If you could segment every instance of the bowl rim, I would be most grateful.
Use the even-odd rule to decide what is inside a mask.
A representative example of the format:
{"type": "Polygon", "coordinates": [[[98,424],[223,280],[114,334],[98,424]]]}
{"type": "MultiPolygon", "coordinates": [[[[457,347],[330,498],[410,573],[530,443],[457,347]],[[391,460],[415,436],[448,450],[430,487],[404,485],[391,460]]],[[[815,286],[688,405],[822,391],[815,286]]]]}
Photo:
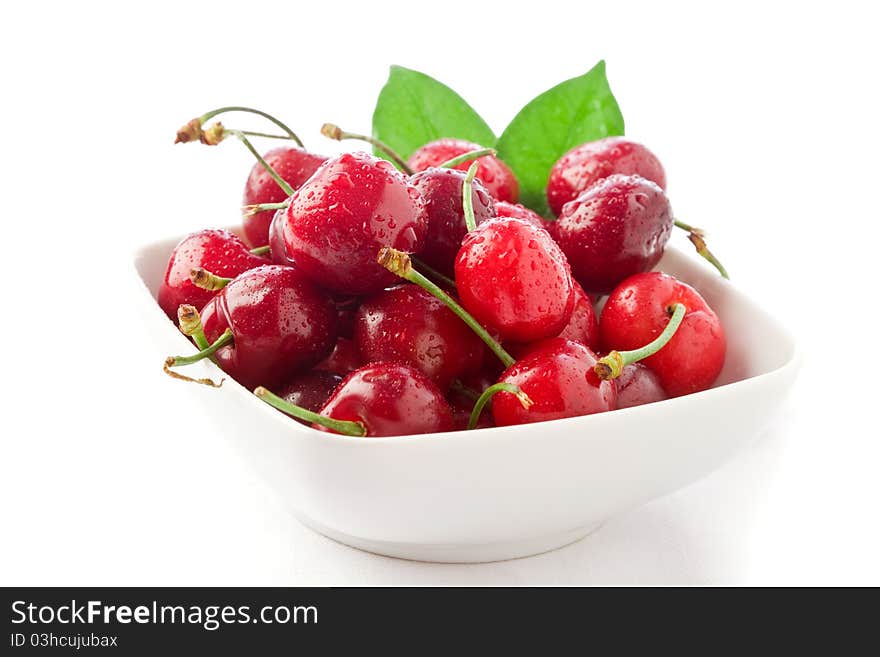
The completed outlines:
{"type": "MultiPolygon", "coordinates": [[[[731,387],[755,386],[768,379],[782,376],[790,371],[799,369],[803,359],[802,349],[792,333],[780,322],[757,304],[729,280],[719,277],[716,283],[728,292],[740,295],[761,311],[788,343],[790,350],[790,357],[780,365],[766,372],[690,394],[641,405],[600,413],[500,427],[495,426],[476,429],[393,436],[371,437],[348,436],[319,430],[300,422],[265,403],[211,361],[205,361],[205,366],[212,370],[212,375],[221,378],[226,390],[235,390],[235,394],[242,393],[265,414],[274,416],[273,420],[296,434],[312,438],[329,439],[353,446],[384,445],[399,443],[426,445],[438,441],[447,442],[451,440],[499,439],[513,430],[521,432],[531,427],[556,427],[573,423],[583,424],[588,423],[596,416],[605,417],[607,413],[635,415],[651,411],[659,405],[671,406],[695,399],[707,399],[720,394],[726,394],[731,387]]],[[[140,285],[141,299],[147,301],[154,309],[156,316],[173,325],[158,305],[139,269],[138,264],[150,249],[164,242],[171,242],[174,238],[166,238],[139,245],[131,255],[132,270],[140,285]]],[[[667,245],[665,249],[686,260],[695,260],[674,245],[667,245]]],[[[180,332],[175,331],[183,343],[195,354],[194,344],[180,332]]],[[[224,228],[234,234],[239,234],[236,229],[224,228]]]]}

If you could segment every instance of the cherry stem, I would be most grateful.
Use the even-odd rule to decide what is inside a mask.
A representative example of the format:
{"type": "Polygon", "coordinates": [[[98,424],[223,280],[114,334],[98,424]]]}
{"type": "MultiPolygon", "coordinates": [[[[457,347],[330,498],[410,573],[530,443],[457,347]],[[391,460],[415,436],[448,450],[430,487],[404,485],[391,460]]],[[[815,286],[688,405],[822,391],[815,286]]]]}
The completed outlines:
{"type": "Polygon", "coordinates": [[[689,225],[676,219],[673,224],[679,228],[688,232],[688,238],[692,243],[696,249],[697,253],[713,265],[726,280],[730,278],[725,268],[712,252],[708,248],[705,241],[705,232],[701,229],[689,225]]]}
{"type": "Polygon", "coordinates": [[[469,387],[464,385],[460,380],[456,379],[451,382],[450,391],[459,394],[473,402],[476,402],[479,398],[479,393],[469,387]]]}
{"type": "Polygon", "coordinates": [[[686,307],[680,303],[676,303],[671,309],[671,318],[664,329],[657,338],[639,349],[628,351],[612,351],[607,355],[599,360],[594,368],[595,372],[600,379],[609,380],[620,376],[624,367],[653,355],[662,349],[674,335],[679,327],[687,311],[686,307]]]}
{"type": "Polygon", "coordinates": [[[408,175],[413,175],[414,171],[401,156],[386,144],[375,137],[354,133],[344,131],[335,124],[326,123],[321,127],[321,132],[324,136],[338,141],[350,139],[367,142],[384,153],[403,171],[408,175]]]}
{"type": "Polygon", "coordinates": [[[209,291],[214,291],[221,290],[234,279],[216,275],[201,267],[197,267],[190,270],[190,279],[193,284],[201,289],[209,291]]]}
{"type": "Polygon", "coordinates": [[[277,203],[266,203],[246,205],[241,208],[243,209],[245,216],[252,216],[260,212],[268,210],[273,210],[286,209],[289,205],[289,200],[277,203]]]}
{"type": "Polygon", "coordinates": [[[264,387],[260,386],[253,391],[258,398],[277,409],[295,418],[323,426],[343,435],[362,437],[367,435],[367,430],[363,423],[354,421],[339,420],[322,415],[293,404],[276,395],[264,387]]]}
{"type": "Polygon", "coordinates": [[[250,253],[254,255],[264,255],[270,253],[271,249],[270,245],[265,245],[263,246],[257,247],[250,249],[250,253]]]}
{"type": "Polygon", "coordinates": [[[231,134],[236,136],[254,156],[275,181],[288,196],[292,196],[295,191],[265,160],[241,131],[224,129],[224,134],[231,134]]]}
{"type": "Polygon", "coordinates": [[[528,410],[534,403],[528,396],[519,386],[504,382],[500,382],[488,387],[480,396],[475,404],[468,423],[467,430],[475,429],[481,414],[485,406],[492,397],[498,392],[507,392],[515,395],[524,409],[528,410]]]}
{"type": "Polygon", "coordinates": [[[260,110],[247,107],[237,106],[229,106],[213,110],[202,115],[198,120],[203,124],[208,121],[221,114],[231,112],[240,112],[251,113],[265,118],[273,123],[287,133],[287,137],[283,137],[272,135],[242,131],[243,134],[248,134],[252,136],[257,136],[273,138],[289,139],[295,142],[303,149],[304,145],[297,135],[286,125],[279,120],[265,112],[260,110]]]}
{"type": "Polygon", "coordinates": [[[426,273],[428,277],[454,288],[456,285],[454,280],[431,267],[419,259],[413,257],[411,260],[417,267],[426,273]]]}
{"type": "Polygon", "coordinates": [[[423,288],[447,306],[475,332],[502,362],[507,368],[515,363],[515,359],[461,306],[451,297],[429,279],[414,269],[409,255],[390,247],[382,247],[377,258],[378,263],[396,275],[423,288]]]}
{"type": "Polygon", "coordinates": [[[452,168],[469,161],[485,156],[495,156],[498,152],[492,148],[484,148],[467,152],[446,161],[439,165],[439,168],[452,168]]]}
{"type": "Polygon", "coordinates": [[[163,371],[170,376],[177,379],[209,386],[214,387],[221,387],[224,379],[221,379],[220,383],[216,383],[209,378],[192,378],[173,371],[169,368],[193,364],[205,358],[210,358],[220,349],[232,343],[234,339],[231,329],[226,329],[217,340],[206,348],[191,356],[168,357],[163,366],[163,371]]]}
{"type": "Polygon", "coordinates": [[[462,202],[467,230],[470,232],[476,229],[476,221],[473,207],[472,196],[472,184],[475,177],[478,166],[478,162],[473,162],[468,170],[462,186],[462,202]]]}
{"type": "Polygon", "coordinates": [[[204,350],[210,346],[205,335],[201,321],[200,315],[196,307],[189,304],[181,304],[178,309],[177,314],[180,331],[185,335],[192,338],[199,350],[204,350]]]}

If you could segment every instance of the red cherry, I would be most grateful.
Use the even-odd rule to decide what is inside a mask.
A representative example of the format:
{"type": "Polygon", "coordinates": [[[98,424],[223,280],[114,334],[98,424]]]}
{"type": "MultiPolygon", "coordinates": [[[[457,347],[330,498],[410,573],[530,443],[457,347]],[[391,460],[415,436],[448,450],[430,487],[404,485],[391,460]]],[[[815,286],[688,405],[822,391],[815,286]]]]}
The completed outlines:
{"type": "MultiPolygon", "coordinates": [[[[496,157],[491,155],[485,155],[476,160],[479,165],[476,176],[495,199],[502,201],[515,202],[519,195],[519,186],[515,176],[508,166],[496,157]]],[[[416,150],[409,158],[408,163],[414,172],[424,171],[430,167],[436,167],[456,157],[484,147],[464,140],[447,138],[431,142],[416,150]]],[[[465,162],[454,167],[463,171],[468,169],[470,162],[465,162]]]]}
{"type": "MultiPolygon", "coordinates": [[[[418,371],[406,365],[398,363],[373,363],[350,374],[339,386],[321,410],[319,414],[338,420],[362,423],[368,437],[407,435],[450,431],[453,427],[451,408],[435,384],[418,371]]],[[[324,431],[332,431],[315,423],[314,428],[324,431]]]]}
{"type": "Polygon", "coordinates": [[[365,362],[353,340],[345,337],[339,337],[330,355],[319,363],[313,367],[316,370],[322,370],[344,376],[362,366],[365,362]]]}
{"type": "Polygon", "coordinates": [[[311,411],[316,412],[324,405],[338,385],[342,382],[343,377],[330,372],[313,370],[296,376],[279,391],[279,396],[287,402],[301,407],[311,411]]]}
{"type": "Polygon", "coordinates": [[[658,158],[644,146],[623,137],[608,137],[575,147],[559,159],[551,169],[547,187],[547,195],[548,203],[554,215],[558,216],[566,203],[572,201],[598,181],[614,174],[638,175],[654,182],[664,190],[666,186],[666,179],[664,170],[658,158]]]}
{"type": "Polygon", "coordinates": [[[190,304],[199,309],[204,307],[218,292],[199,288],[192,283],[189,273],[196,268],[203,268],[221,277],[232,278],[248,270],[267,264],[267,260],[250,252],[246,244],[236,236],[225,230],[214,229],[201,231],[188,235],[174,249],[169,260],[163,281],[158,291],[157,300],[159,305],[172,320],[176,321],[178,307],[183,304],[190,304]]]}
{"type": "Polygon", "coordinates": [[[624,367],[620,376],[615,379],[617,387],[617,408],[626,408],[661,401],[667,399],[667,395],[663,388],[657,375],[640,361],[624,367]]]}
{"type": "Polygon", "coordinates": [[[591,299],[577,282],[573,282],[574,294],[574,304],[570,320],[563,330],[559,333],[559,337],[581,343],[593,350],[599,348],[599,327],[591,299]]]}
{"type": "Polygon", "coordinates": [[[455,280],[462,304],[479,322],[496,330],[505,341],[528,342],[556,335],[564,328],[570,319],[575,296],[570,271],[564,255],[547,231],[524,220],[506,218],[486,221],[465,237],[455,263],[455,280]]]}
{"type": "MultiPolygon", "coordinates": [[[[327,158],[323,156],[310,153],[297,147],[281,147],[269,151],[262,157],[292,188],[297,189],[310,177],[327,158]]],[[[246,183],[242,202],[243,206],[270,203],[278,203],[286,200],[289,196],[279,185],[261,163],[257,162],[252,169],[246,183]]],[[[243,217],[243,226],[245,237],[254,246],[262,246],[269,243],[269,226],[276,211],[265,210],[252,215],[245,213],[243,217]]]]}
{"type": "Polygon", "coordinates": [[[673,227],[673,220],[669,202],[663,190],[654,183],[638,176],[614,175],[601,180],[573,201],[565,205],[558,220],[550,224],[550,230],[567,257],[574,276],[587,292],[606,294],[622,280],[628,276],[651,269],[660,259],[673,227]]]}
{"type": "Polygon", "coordinates": [[[363,153],[347,153],[326,161],[311,178],[295,192],[284,212],[283,234],[287,253],[301,270],[326,289],[343,294],[367,294],[376,292],[394,283],[395,277],[376,263],[377,252],[385,245],[409,253],[419,252],[423,244],[427,228],[427,218],[418,192],[392,164],[363,153]]]}
{"type": "Polygon", "coordinates": [[[600,333],[604,348],[622,351],[636,349],[660,335],[669,320],[669,309],[676,303],[684,304],[687,311],[675,335],[662,349],[642,362],[656,374],[667,394],[674,397],[703,390],[711,386],[717,378],[724,364],[726,345],[725,333],[719,318],[695,289],[671,276],[656,271],[632,276],[622,282],[610,295],[600,316],[600,333]]]}
{"type": "Polygon", "coordinates": [[[533,404],[526,410],[514,394],[499,392],[492,397],[491,406],[495,423],[499,426],[537,422],[597,413],[616,409],[616,384],[612,381],[603,381],[593,372],[598,360],[596,354],[582,344],[561,338],[556,338],[546,341],[503,373],[498,382],[517,385],[533,404]]]}
{"type": "Polygon", "coordinates": [[[355,333],[358,349],[366,361],[393,361],[405,363],[416,368],[431,379],[442,390],[446,390],[455,378],[479,371],[485,347],[479,337],[441,301],[416,285],[405,284],[384,291],[365,300],[358,310],[355,325],[355,333]]]}
{"type": "Polygon", "coordinates": [[[289,380],[293,375],[310,367],[323,358],[331,351],[336,339],[336,312],[332,299],[295,268],[275,265],[266,265],[246,272],[235,279],[207,304],[201,314],[206,339],[213,344],[227,328],[232,331],[233,343],[220,349],[215,355],[218,365],[244,386],[250,388],[263,384],[274,386],[289,380]]]}
{"type": "Polygon", "coordinates": [[[504,217],[521,219],[530,222],[537,226],[546,228],[547,224],[543,218],[535,212],[528,208],[520,204],[516,204],[502,201],[496,201],[495,206],[495,213],[497,217],[504,217]]]}
{"type": "MultiPolygon", "coordinates": [[[[432,167],[412,176],[409,181],[416,187],[423,199],[428,221],[427,234],[424,247],[418,257],[430,266],[446,275],[452,275],[454,262],[462,241],[467,232],[462,201],[462,188],[466,175],[462,170],[432,167]]],[[[495,216],[495,204],[490,194],[480,182],[475,180],[472,184],[472,200],[475,217],[478,224],[495,216]]]]}

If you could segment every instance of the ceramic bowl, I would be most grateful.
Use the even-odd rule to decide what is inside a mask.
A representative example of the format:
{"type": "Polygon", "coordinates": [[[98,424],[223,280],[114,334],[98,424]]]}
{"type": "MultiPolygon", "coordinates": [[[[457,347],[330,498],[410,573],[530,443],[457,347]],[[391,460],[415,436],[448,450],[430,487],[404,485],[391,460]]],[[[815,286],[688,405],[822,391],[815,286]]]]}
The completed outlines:
{"type": "MultiPolygon", "coordinates": [[[[725,367],[713,389],[676,399],[601,414],[527,425],[438,434],[383,438],[353,438],[318,432],[273,410],[231,379],[218,390],[168,381],[209,406],[205,410],[221,420],[227,436],[305,525],[337,541],[371,552],[409,559],[443,562],[482,562],[522,557],[557,548],[587,536],[606,519],[682,487],[710,473],[755,439],[782,401],[795,378],[799,360],[794,340],[782,326],[732,285],[694,259],[670,247],[657,268],[692,284],[719,314],[727,331],[728,349],[725,367]]],[[[179,237],[145,245],[135,256],[135,268],[144,286],[139,302],[155,338],[157,362],[170,353],[190,354],[195,349],[158,308],[154,299],[169,256],[179,237]]],[[[191,366],[191,375],[218,378],[223,374],[211,362],[191,366]]]]}

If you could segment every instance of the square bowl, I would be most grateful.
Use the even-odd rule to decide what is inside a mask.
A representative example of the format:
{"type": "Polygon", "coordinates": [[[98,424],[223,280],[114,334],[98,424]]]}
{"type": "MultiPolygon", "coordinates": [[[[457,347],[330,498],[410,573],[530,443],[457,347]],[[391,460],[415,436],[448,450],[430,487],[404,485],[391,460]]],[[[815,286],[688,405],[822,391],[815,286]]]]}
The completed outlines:
{"type": "MultiPolygon", "coordinates": [[[[719,467],[758,435],[793,384],[800,360],[794,340],[781,325],[727,281],[675,248],[668,248],[657,268],[696,287],[722,319],[729,342],[724,369],[713,389],[674,399],[600,414],[532,424],[436,434],[387,438],[355,438],[318,432],[277,412],[230,378],[220,389],[181,386],[207,405],[244,456],[305,525],[337,541],[375,553],[416,560],[446,562],[484,562],[528,556],[563,546],[587,535],[608,518],[680,488],[719,467]]],[[[180,237],[146,245],[135,253],[134,267],[144,286],[138,302],[157,345],[157,360],[170,353],[191,353],[196,349],[167,318],[154,300],[170,254],[180,237]]],[[[197,376],[221,377],[221,370],[206,360],[191,368],[205,368],[197,376]]]]}

